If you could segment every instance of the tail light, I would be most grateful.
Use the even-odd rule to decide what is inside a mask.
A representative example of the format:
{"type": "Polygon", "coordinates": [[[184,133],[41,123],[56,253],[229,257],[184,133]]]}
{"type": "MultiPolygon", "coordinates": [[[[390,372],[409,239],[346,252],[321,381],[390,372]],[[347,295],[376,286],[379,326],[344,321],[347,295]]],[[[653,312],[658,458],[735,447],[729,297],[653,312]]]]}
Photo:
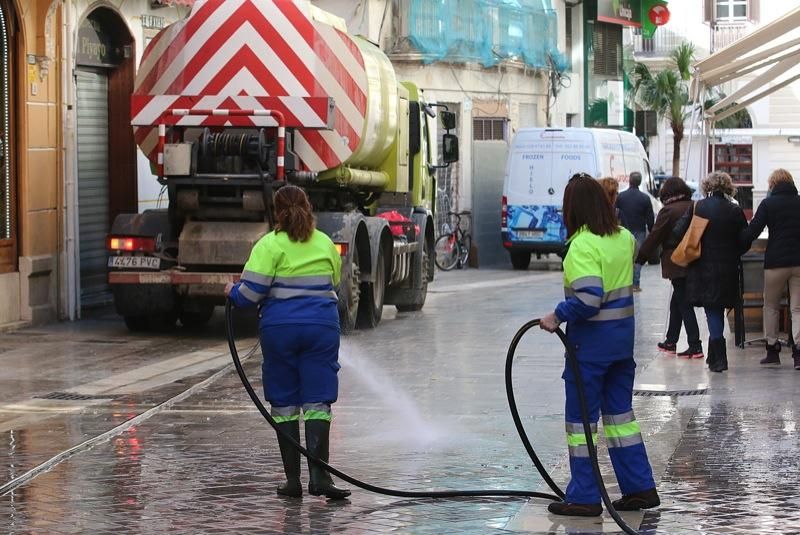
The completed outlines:
{"type": "Polygon", "coordinates": [[[507,224],[507,213],[508,209],[507,200],[507,196],[502,196],[502,203],[501,222],[501,226],[504,230],[508,225],[507,224]]]}
{"type": "Polygon", "coordinates": [[[348,251],[348,244],[346,243],[336,243],[334,244],[340,256],[346,256],[348,251]]]}
{"type": "Polygon", "coordinates": [[[154,238],[150,237],[116,236],[108,236],[107,241],[107,248],[111,251],[140,252],[144,252],[151,253],[156,251],[156,242],[154,238]]]}

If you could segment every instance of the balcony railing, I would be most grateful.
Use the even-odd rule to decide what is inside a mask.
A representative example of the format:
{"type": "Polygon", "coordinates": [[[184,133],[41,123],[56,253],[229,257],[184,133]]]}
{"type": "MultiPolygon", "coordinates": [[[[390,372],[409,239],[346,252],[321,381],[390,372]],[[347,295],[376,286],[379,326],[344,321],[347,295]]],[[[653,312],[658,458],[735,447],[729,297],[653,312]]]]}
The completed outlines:
{"type": "Polygon", "coordinates": [[[683,42],[692,42],[696,45],[698,56],[702,57],[706,51],[713,53],[729,45],[747,35],[753,28],[749,23],[738,23],[706,27],[705,35],[698,33],[690,36],[664,27],[658,29],[652,39],[645,39],[639,32],[633,33],[634,54],[639,57],[650,57],[655,58],[666,57],[683,42]]]}
{"type": "Polygon", "coordinates": [[[728,46],[739,39],[747,35],[752,28],[750,24],[744,23],[739,24],[729,24],[714,26],[711,29],[710,52],[713,53],[728,46]]]}

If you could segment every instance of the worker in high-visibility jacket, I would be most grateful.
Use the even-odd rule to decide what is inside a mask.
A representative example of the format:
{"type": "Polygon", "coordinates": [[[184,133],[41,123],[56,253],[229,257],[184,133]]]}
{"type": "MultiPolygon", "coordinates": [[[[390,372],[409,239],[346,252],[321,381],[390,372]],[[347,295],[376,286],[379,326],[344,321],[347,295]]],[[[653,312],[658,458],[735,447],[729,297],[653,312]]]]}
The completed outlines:
{"type": "MultiPolygon", "coordinates": [[[[239,282],[226,286],[226,292],[236,307],[258,306],[260,338],[263,356],[262,375],[265,399],[271,404],[271,413],[282,430],[299,442],[300,438],[299,422],[302,410],[307,448],[311,454],[327,462],[329,458],[329,440],[331,420],[331,406],[338,398],[338,356],[340,336],[336,288],[339,284],[341,272],[341,257],[331,239],[316,228],[311,206],[304,190],[294,186],[284,186],[274,195],[275,230],[262,237],[253,248],[239,282]]],[[[287,481],[276,490],[279,495],[298,497],[302,495],[300,453],[278,432],[278,440],[287,481]]],[[[309,481],[308,490],[311,495],[340,499],[350,495],[350,491],[335,486],[329,473],[320,466],[309,461],[309,481]]]]}
{"type": "MultiPolygon", "coordinates": [[[[632,410],[632,394],[636,364],[633,359],[634,337],[633,263],[635,250],[635,238],[619,224],[601,184],[588,175],[581,173],[572,177],[564,192],[563,212],[568,234],[568,251],[563,261],[565,290],[565,298],[553,312],[542,318],[540,326],[551,333],[563,322],[567,323],[566,334],[576,353],[584,386],[593,436],[592,443],[596,444],[597,422],[601,411],[610,458],[623,496],[612,503],[617,510],[636,510],[658,506],[660,502],[639,425],[632,410]]],[[[601,498],[592,468],[574,376],[570,366],[566,366],[563,375],[566,393],[566,428],[571,475],[564,502],[550,503],[549,511],[558,515],[597,516],[602,514],[601,498]]]]}

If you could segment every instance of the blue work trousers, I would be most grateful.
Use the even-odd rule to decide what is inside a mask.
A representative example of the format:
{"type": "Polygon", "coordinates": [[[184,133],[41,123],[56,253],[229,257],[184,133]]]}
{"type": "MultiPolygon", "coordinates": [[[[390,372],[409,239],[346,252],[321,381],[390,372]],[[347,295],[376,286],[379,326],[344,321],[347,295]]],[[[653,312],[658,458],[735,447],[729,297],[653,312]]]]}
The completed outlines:
{"type": "MultiPolygon", "coordinates": [[[[580,367],[590,422],[595,428],[601,411],[603,415],[604,425],[623,422],[637,426],[632,410],[632,393],[636,363],[631,358],[606,362],[580,361],[580,367]]],[[[655,484],[641,433],[621,438],[608,438],[609,455],[623,495],[655,488],[655,484]]],[[[566,491],[566,501],[571,503],[588,504],[600,504],[601,498],[586,447],[570,447],[571,478],[566,491]]],[[[566,391],[566,421],[568,433],[577,431],[582,421],[581,412],[575,379],[568,364],[563,375],[566,391]]]]}
{"type": "Polygon", "coordinates": [[[288,325],[260,326],[260,340],[263,354],[262,377],[265,398],[273,407],[301,406],[305,404],[321,403],[332,404],[338,397],[338,357],[340,337],[339,330],[333,326],[309,324],[292,324],[288,325]]]}

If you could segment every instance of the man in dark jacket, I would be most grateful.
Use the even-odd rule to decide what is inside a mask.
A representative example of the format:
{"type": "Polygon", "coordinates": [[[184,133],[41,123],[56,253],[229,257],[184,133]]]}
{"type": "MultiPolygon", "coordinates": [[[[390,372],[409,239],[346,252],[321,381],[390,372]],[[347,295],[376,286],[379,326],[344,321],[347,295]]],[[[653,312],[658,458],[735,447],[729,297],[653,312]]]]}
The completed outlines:
{"type": "MultiPolygon", "coordinates": [[[[638,189],[643,178],[640,172],[632,172],[629,177],[629,188],[618,195],[616,206],[621,212],[626,223],[626,227],[635,237],[637,244],[637,251],[642,245],[648,233],[652,228],[654,223],[654,213],[649,196],[638,189]]],[[[640,283],[641,265],[637,263],[634,267],[633,291],[641,291],[640,283]]]]}
{"type": "MultiPolygon", "coordinates": [[[[793,339],[796,344],[800,339],[800,199],[791,174],[784,169],[776,169],[769,177],[769,196],[761,202],[748,228],[742,232],[742,238],[745,244],[751,244],[767,226],[769,230],[764,266],[764,293],[763,320],[767,354],[760,364],[780,364],[778,334],[778,329],[781,297],[788,281],[792,316],[793,339]]],[[[800,350],[795,348],[793,354],[794,368],[800,371],[800,350]]]]}

